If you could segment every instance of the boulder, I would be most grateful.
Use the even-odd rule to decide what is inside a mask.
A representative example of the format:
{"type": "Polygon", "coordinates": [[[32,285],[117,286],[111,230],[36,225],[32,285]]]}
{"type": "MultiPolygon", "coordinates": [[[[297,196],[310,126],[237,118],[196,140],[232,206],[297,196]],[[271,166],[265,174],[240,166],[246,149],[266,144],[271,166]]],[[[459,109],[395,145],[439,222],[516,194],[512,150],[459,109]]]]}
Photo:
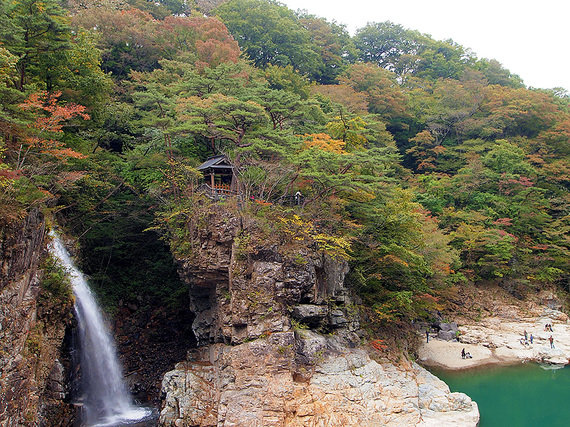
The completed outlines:
{"type": "Polygon", "coordinates": [[[457,332],[458,330],[458,325],[454,322],[450,322],[452,323],[440,323],[439,325],[439,329],[442,331],[448,331],[457,332]]]}
{"type": "MultiPolygon", "coordinates": [[[[189,222],[192,254],[180,261],[180,273],[190,289],[190,310],[196,314],[193,326],[200,347],[163,378],[162,392],[165,397],[160,419],[161,426],[268,426],[283,427],[320,426],[408,426],[421,424],[424,414],[436,421],[445,410],[445,418],[462,415],[468,403],[452,395],[443,383],[436,383],[438,404],[431,409],[419,405],[420,390],[417,377],[425,370],[404,360],[400,366],[374,361],[360,345],[358,312],[354,309],[358,301],[344,283],[349,263],[302,241],[294,241],[280,248],[277,239],[261,235],[259,226],[253,218],[238,217],[216,205],[206,212],[207,222],[189,222]],[[316,332],[316,328],[328,332],[326,336],[316,332]]],[[[454,333],[450,325],[447,331],[453,339],[454,333]]],[[[473,414],[477,405],[470,405],[473,414]]]]}
{"type": "Polygon", "coordinates": [[[449,341],[455,339],[456,335],[453,331],[447,330],[449,331],[440,330],[438,333],[438,338],[444,340],[449,341]]]}
{"type": "Polygon", "coordinates": [[[348,271],[348,261],[334,258],[318,248],[299,242],[293,252],[289,247],[286,251],[277,244],[278,240],[259,236],[259,228],[253,219],[240,217],[219,205],[211,205],[203,222],[189,222],[188,236],[192,250],[191,254],[178,259],[180,276],[189,285],[190,311],[196,315],[192,326],[199,346],[215,343],[230,343],[238,344],[260,337],[265,334],[291,331],[291,318],[314,329],[321,328],[331,331],[355,331],[359,326],[358,319],[349,312],[349,307],[354,306],[352,294],[344,285],[344,278],[348,271]]]}
{"type": "Polygon", "coordinates": [[[552,321],[562,322],[567,323],[569,318],[568,315],[558,310],[551,309],[549,308],[545,308],[541,316],[544,319],[545,323],[552,323],[552,321]]]}
{"type": "Polygon", "coordinates": [[[328,308],[327,306],[312,304],[300,304],[293,307],[292,312],[292,317],[299,322],[303,324],[310,325],[320,325],[325,319],[328,313],[328,308]]]}

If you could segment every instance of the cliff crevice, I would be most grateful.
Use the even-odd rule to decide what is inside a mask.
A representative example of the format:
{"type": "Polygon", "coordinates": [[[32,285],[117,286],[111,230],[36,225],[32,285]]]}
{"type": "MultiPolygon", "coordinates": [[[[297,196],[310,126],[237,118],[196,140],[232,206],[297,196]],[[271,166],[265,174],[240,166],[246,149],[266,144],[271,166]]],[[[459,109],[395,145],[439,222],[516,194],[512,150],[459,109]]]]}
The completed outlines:
{"type": "Polygon", "coordinates": [[[186,256],[179,258],[179,271],[190,292],[190,308],[196,316],[193,325],[199,348],[190,350],[186,359],[165,375],[162,382],[163,404],[160,420],[162,426],[247,426],[448,425],[477,425],[479,416],[476,404],[463,394],[450,392],[446,385],[418,366],[406,361],[398,365],[373,359],[363,345],[357,306],[359,300],[343,283],[349,267],[347,261],[333,257],[312,242],[280,242],[279,237],[263,231],[254,219],[241,217],[218,205],[212,205],[207,213],[189,222],[184,244],[191,249],[186,256]]]}
{"type": "Polygon", "coordinates": [[[292,251],[285,252],[282,247],[270,239],[256,241],[257,225],[254,221],[241,218],[224,209],[214,206],[207,216],[201,221],[192,222],[188,233],[193,255],[180,259],[180,274],[190,290],[190,309],[196,316],[193,327],[199,345],[216,343],[237,344],[276,332],[288,332],[292,330],[291,320],[330,332],[341,330],[353,332],[359,328],[358,319],[348,316],[347,311],[352,302],[350,292],[343,285],[348,266],[347,261],[335,259],[317,248],[299,245],[292,251]]]}

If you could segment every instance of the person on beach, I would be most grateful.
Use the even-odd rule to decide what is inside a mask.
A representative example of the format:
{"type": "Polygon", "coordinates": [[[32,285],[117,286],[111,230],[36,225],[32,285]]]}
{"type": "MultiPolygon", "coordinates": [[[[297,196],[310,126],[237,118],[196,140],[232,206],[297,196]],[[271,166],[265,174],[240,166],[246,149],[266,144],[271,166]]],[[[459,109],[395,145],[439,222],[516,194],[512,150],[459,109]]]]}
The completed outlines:
{"type": "Polygon", "coordinates": [[[426,343],[429,343],[429,331],[430,330],[426,329],[426,343]]]}
{"type": "Polygon", "coordinates": [[[553,342],[554,340],[552,334],[549,338],[550,346],[552,347],[550,347],[551,349],[555,348],[553,342]]]}
{"type": "Polygon", "coordinates": [[[463,348],[461,352],[461,355],[462,359],[465,359],[466,355],[465,348],[463,348]]]}
{"type": "Polygon", "coordinates": [[[533,344],[533,335],[531,332],[530,337],[530,344],[533,344]]]}
{"type": "Polygon", "coordinates": [[[528,335],[526,330],[524,330],[524,337],[525,343],[528,339],[528,335]]]}

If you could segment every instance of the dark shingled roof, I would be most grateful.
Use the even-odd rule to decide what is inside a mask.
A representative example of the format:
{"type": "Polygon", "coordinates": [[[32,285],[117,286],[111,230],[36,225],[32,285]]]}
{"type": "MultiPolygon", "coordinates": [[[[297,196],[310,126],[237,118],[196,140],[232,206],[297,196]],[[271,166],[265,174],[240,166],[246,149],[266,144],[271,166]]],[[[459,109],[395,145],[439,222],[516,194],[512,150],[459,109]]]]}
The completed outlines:
{"type": "Polygon", "coordinates": [[[197,168],[199,170],[204,170],[210,168],[217,169],[215,168],[224,169],[233,168],[225,155],[218,155],[208,159],[197,168]]]}

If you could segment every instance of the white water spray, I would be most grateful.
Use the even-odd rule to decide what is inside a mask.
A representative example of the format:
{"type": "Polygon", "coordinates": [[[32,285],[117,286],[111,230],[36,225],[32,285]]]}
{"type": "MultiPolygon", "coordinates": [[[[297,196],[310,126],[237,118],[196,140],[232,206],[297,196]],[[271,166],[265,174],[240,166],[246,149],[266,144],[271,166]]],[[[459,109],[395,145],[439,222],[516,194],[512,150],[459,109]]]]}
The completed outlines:
{"type": "Polygon", "coordinates": [[[123,426],[142,420],[151,415],[151,410],[134,405],[125,385],[111,336],[103,322],[103,318],[85,277],[75,266],[69,254],[55,233],[50,232],[53,238],[50,247],[52,254],[59,259],[69,276],[75,297],[75,309],[78,321],[81,357],[80,361],[82,397],[82,409],[81,413],[82,425],[87,426],[123,426]]]}

